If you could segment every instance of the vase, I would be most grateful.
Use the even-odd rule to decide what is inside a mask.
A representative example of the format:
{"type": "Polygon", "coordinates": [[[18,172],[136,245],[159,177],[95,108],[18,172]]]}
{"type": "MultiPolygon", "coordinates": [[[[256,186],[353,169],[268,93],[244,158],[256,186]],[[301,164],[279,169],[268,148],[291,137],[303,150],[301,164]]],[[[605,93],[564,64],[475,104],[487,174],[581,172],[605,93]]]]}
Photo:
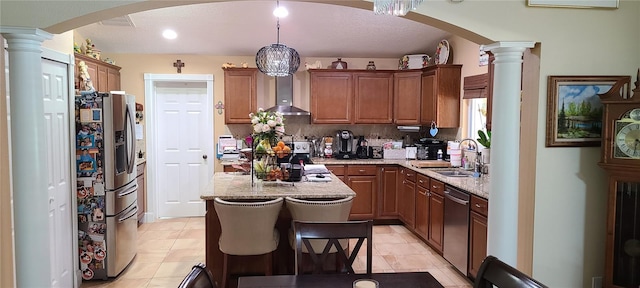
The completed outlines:
{"type": "Polygon", "coordinates": [[[490,148],[483,148],[481,152],[482,159],[482,163],[486,164],[490,164],[490,148]]]}

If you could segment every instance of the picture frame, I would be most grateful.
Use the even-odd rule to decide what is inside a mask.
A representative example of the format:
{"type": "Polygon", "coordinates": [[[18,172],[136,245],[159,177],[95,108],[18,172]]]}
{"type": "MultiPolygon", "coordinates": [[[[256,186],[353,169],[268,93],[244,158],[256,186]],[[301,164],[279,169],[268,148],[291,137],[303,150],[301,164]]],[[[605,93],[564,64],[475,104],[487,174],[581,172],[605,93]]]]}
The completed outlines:
{"type": "Polygon", "coordinates": [[[610,90],[617,81],[629,78],[629,76],[548,76],[547,95],[546,147],[596,147],[601,145],[602,137],[602,105],[598,94],[603,94],[610,90]]]}
{"type": "Polygon", "coordinates": [[[543,7],[566,8],[593,8],[616,9],[619,7],[619,0],[527,0],[527,6],[534,7],[543,7]]]}

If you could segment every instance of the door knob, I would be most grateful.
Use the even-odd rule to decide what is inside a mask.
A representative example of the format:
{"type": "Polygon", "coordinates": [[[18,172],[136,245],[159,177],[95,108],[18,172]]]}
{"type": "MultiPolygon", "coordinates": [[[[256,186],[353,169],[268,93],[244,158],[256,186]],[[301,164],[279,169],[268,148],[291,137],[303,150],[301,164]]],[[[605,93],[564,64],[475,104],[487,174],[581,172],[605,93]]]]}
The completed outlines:
{"type": "Polygon", "coordinates": [[[208,157],[206,154],[202,156],[203,159],[207,159],[208,157]]]}

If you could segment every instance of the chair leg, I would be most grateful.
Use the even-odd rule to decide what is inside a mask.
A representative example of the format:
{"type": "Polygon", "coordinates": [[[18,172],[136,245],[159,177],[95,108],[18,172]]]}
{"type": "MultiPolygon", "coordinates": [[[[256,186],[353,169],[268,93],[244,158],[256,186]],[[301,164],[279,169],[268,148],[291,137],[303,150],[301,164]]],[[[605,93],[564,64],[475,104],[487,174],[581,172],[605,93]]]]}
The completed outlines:
{"type": "Polygon", "coordinates": [[[221,286],[222,288],[226,288],[227,287],[228,273],[228,254],[224,253],[223,254],[223,262],[222,281],[221,286]]]}
{"type": "Polygon", "coordinates": [[[273,275],[273,251],[271,252],[266,254],[265,261],[265,275],[269,276],[273,275]]]}

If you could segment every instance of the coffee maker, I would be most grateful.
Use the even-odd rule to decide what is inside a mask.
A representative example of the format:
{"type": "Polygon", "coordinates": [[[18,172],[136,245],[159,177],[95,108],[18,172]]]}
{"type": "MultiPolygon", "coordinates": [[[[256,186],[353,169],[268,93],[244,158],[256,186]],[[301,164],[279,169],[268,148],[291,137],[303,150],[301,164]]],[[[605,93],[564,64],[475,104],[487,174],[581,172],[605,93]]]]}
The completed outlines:
{"type": "Polygon", "coordinates": [[[357,158],[353,148],[354,137],[352,132],[348,130],[339,130],[336,134],[336,138],[334,138],[334,143],[336,151],[335,156],[336,159],[353,159],[357,158]]]}
{"type": "MultiPolygon", "coordinates": [[[[419,150],[422,149],[426,150],[426,160],[436,160],[437,158],[438,151],[441,150],[443,154],[443,160],[448,160],[449,157],[447,153],[447,145],[448,145],[447,141],[431,138],[423,138],[419,139],[416,145],[420,147],[419,150]]],[[[421,158],[425,159],[422,156],[421,158]]]]}

